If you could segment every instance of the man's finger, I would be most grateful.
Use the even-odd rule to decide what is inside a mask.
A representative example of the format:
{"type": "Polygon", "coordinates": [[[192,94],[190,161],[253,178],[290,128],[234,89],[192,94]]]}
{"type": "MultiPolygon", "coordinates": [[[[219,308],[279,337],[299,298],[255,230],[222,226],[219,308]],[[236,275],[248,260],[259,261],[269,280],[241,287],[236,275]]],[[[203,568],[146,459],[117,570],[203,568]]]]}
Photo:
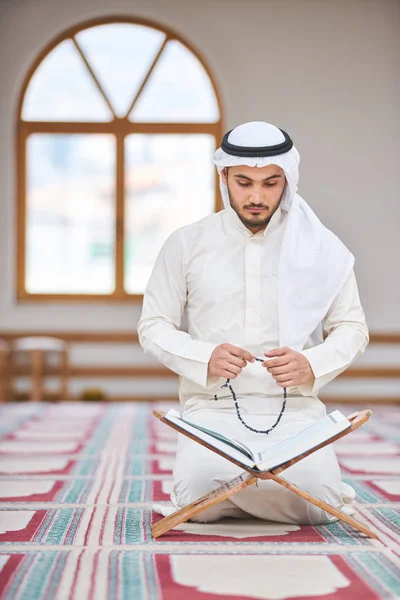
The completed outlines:
{"type": "Polygon", "coordinates": [[[292,374],[288,373],[286,373],[286,374],[274,376],[275,381],[279,383],[284,383],[292,379],[292,374]]]}
{"type": "Polygon", "coordinates": [[[279,387],[286,388],[293,387],[295,384],[293,380],[287,380],[289,381],[281,382],[276,382],[279,387]]]}
{"type": "Polygon", "coordinates": [[[247,364],[246,360],[243,359],[243,358],[235,356],[231,354],[230,354],[228,359],[229,364],[235,365],[241,368],[243,368],[248,365],[247,364]]]}
{"type": "Polygon", "coordinates": [[[274,349],[266,353],[264,353],[264,355],[271,358],[274,357],[284,356],[290,352],[290,349],[286,347],[282,347],[284,348],[280,348],[274,349]]]}
{"type": "Polygon", "coordinates": [[[254,362],[255,358],[254,357],[251,353],[246,350],[242,349],[242,348],[231,345],[228,345],[228,351],[235,356],[245,359],[245,360],[250,362],[254,362]]]}
{"type": "Polygon", "coordinates": [[[225,366],[225,370],[231,373],[232,377],[236,377],[239,376],[242,370],[242,368],[232,364],[229,364],[225,366]]]}
{"type": "Polygon", "coordinates": [[[290,357],[285,355],[281,357],[273,359],[269,359],[269,360],[263,362],[262,365],[266,367],[268,369],[275,367],[281,367],[290,364],[290,357]]]}
{"type": "Polygon", "coordinates": [[[287,365],[283,365],[285,366],[273,367],[267,366],[267,368],[268,372],[272,374],[274,376],[278,375],[282,375],[290,372],[290,367],[287,365]]]}
{"type": "Polygon", "coordinates": [[[234,373],[227,370],[222,370],[221,373],[221,377],[223,377],[227,379],[232,379],[236,378],[237,374],[234,373]]]}

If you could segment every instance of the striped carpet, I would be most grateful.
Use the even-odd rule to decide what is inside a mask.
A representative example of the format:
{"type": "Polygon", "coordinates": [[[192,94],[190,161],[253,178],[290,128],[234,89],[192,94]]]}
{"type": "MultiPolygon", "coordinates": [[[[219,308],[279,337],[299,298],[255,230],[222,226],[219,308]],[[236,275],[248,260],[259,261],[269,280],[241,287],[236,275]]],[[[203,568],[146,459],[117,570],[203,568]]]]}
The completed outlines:
{"type": "MultiPolygon", "coordinates": [[[[374,406],[371,421],[336,445],[343,476],[357,491],[357,517],[378,534],[380,540],[370,540],[341,523],[312,527],[269,523],[257,520],[229,521],[207,524],[186,523],[154,542],[151,537],[150,524],[161,517],[151,510],[154,503],[169,502],[176,438],[174,432],[151,416],[152,408],[168,408],[161,404],[20,404],[0,406],[0,598],[6,600],[226,600],[288,600],[298,598],[305,600],[363,600],[400,598],[400,411],[398,407],[374,406]]],[[[342,411],[348,414],[354,409],[346,406],[342,411]]]]}

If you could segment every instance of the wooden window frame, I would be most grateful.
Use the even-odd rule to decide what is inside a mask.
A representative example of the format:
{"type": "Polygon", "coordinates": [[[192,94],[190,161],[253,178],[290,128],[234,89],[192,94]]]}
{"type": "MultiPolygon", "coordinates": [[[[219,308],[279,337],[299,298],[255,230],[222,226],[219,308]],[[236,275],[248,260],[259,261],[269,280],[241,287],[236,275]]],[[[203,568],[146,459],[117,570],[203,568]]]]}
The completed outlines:
{"type": "MultiPolygon", "coordinates": [[[[129,17],[116,16],[89,20],[68,29],[53,39],[38,55],[28,71],[21,89],[17,113],[16,136],[16,180],[17,202],[16,237],[16,297],[19,302],[99,302],[114,303],[128,302],[142,303],[143,294],[130,294],[124,290],[124,275],[125,199],[124,195],[125,139],[130,134],[206,134],[214,136],[217,148],[222,137],[223,123],[221,97],[215,78],[206,62],[197,49],[179,34],[171,29],[151,21],[129,17]],[[116,170],[115,174],[116,188],[115,249],[115,289],[111,294],[44,293],[34,294],[27,291],[25,283],[26,271],[26,208],[27,204],[26,187],[26,148],[28,136],[35,133],[74,134],[114,134],[116,142],[116,170]],[[23,121],[22,110],[27,88],[38,66],[54,48],[67,39],[72,39],[102,96],[113,114],[113,120],[109,122],[61,122],[23,121]],[[214,91],[219,110],[219,120],[211,123],[183,122],[132,122],[127,119],[145,86],[166,44],[171,40],[179,41],[200,61],[208,76],[214,91]],[[165,39],[159,51],[124,117],[117,117],[105,92],[74,36],[88,28],[112,23],[140,25],[154,29],[165,34],[165,39]]],[[[219,212],[223,207],[219,191],[217,175],[214,171],[214,183],[215,195],[214,210],[219,212]]]]}

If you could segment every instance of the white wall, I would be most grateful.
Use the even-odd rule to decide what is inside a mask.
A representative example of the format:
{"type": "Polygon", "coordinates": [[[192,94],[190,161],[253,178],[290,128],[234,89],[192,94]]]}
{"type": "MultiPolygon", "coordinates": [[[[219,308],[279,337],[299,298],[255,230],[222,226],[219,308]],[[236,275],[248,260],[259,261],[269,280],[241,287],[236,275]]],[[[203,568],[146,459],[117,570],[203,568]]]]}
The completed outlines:
{"type": "Polygon", "coordinates": [[[267,120],[289,131],[302,156],[300,192],[316,211],[325,224],[336,232],[356,255],[356,272],[369,326],[372,331],[400,331],[400,287],[399,266],[400,246],[399,149],[399,108],[400,4],[395,0],[210,0],[112,0],[1,0],[0,12],[0,329],[41,329],[134,330],[140,311],[139,305],[17,304],[15,298],[15,129],[17,100],[23,79],[36,54],[57,34],[75,23],[105,15],[130,15],[151,19],[174,29],[192,42],[200,51],[211,67],[222,91],[226,129],[246,120],[267,120]]]}

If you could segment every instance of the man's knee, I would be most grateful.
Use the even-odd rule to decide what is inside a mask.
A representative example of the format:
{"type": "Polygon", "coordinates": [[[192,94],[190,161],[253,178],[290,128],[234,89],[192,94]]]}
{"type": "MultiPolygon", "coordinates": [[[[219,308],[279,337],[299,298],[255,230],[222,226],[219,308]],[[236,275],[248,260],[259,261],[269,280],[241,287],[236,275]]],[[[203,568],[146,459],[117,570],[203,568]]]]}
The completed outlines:
{"type": "Polygon", "coordinates": [[[193,460],[190,465],[182,462],[174,472],[174,494],[180,506],[185,506],[195,501],[214,490],[235,477],[242,470],[219,457],[212,460],[193,460]],[[223,461],[222,465],[219,461],[223,461]]]}
{"type": "Polygon", "coordinates": [[[307,511],[309,524],[316,525],[325,525],[334,522],[338,520],[338,518],[315,505],[308,503],[307,511]]]}
{"type": "Polygon", "coordinates": [[[219,520],[224,517],[223,511],[223,507],[217,504],[199,513],[191,518],[190,519],[191,522],[201,523],[205,523],[214,522],[219,520]]]}
{"type": "Polygon", "coordinates": [[[213,488],[212,480],[211,476],[207,478],[203,473],[202,475],[193,473],[191,474],[187,473],[185,477],[186,478],[175,481],[173,489],[173,494],[179,506],[186,506],[197,500],[203,496],[211,492],[213,488]]]}
{"type": "Polygon", "coordinates": [[[306,458],[287,470],[283,475],[289,481],[293,483],[300,489],[308,493],[318,499],[326,502],[329,504],[341,504],[340,498],[341,478],[340,470],[336,462],[336,457],[332,457],[325,453],[325,457],[329,459],[334,458],[334,460],[321,460],[324,456],[317,453],[306,458]]]}

